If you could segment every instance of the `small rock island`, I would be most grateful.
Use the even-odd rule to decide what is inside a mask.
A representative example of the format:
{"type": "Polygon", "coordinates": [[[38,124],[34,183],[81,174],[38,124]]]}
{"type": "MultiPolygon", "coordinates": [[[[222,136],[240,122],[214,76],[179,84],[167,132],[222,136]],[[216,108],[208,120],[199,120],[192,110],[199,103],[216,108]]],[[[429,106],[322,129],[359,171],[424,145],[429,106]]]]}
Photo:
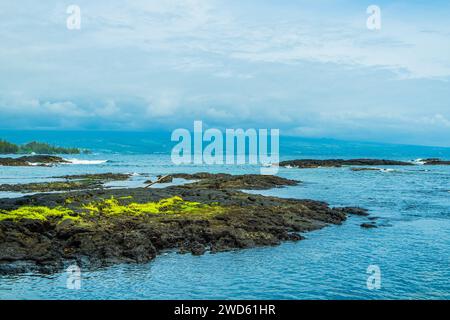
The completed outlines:
{"type": "MultiPolygon", "coordinates": [[[[146,263],[165,250],[175,250],[181,253],[189,252],[196,255],[260,246],[278,245],[283,241],[297,241],[303,239],[303,233],[322,228],[331,224],[341,224],[349,214],[367,215],[366,210],[359,208],[332,208],[321,201],[287,199],[244,193],[241,189],[267,189],[295,185],[300,182],[275,176],[253,175],[238,175],[200,173],[196,174],[177,174],[172,176],[195,181],[183,185],[160,188],[97,189],[56,193],[43,193],[11,199],[0,199],[0,273],[42,272],[51,273],[62,270],[66,265],[75,262],[83,268],[96,268],[119,263],[146,263]]],[[[126,177],[90,176],[78,176],[77,179],[97,181],[107,179],[121,179],[126,177]]],[[[75,177],[65,177],[70,181],[75,177]]]]}

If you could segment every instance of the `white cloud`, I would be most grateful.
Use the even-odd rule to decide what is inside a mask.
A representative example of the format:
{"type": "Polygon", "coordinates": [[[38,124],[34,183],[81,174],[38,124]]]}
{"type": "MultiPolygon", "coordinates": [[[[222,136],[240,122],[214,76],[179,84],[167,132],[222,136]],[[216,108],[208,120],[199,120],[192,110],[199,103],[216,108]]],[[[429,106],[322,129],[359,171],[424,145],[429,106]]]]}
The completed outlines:
{"type": "Polygon", "coordinates": [[[95,113],[99,116],[107,118],[112,117],[120,116],[121,114],[121,109],[119,108],[114,100],[109,99],[104,105],[97,108],[95,108],[95,113]]]}
{"type": "Polygon", "coordinates": [[[165,124],[178,125],[198,119],[217,125],[239,125],[281,127],[288,131],[311,135],[350,135],[363,137],[378,130],[386,140],[395,132],[414,130],[422,132],[420,125],[446,131],[450,117],[448,81],[450,77],[450,25],[438,9],[423,11],[408,7],[409,2],[393,5],[382,5],[383,23],[380,33],[365,29],[366,14],[364,6],[353,4],[343,6],[321,2],[261,2],[181,0],[158,1],[106,2],[78,0],[82,13],[81,31],[68,31],[65,27],[65,5],[50,1],[39,3],[29,1],[29,9],[17,3],[0,3],[0,36],[3,42],[0,48],[0,97],[1,125],[27,126],[101,128],[147,128],[165,124]]]}

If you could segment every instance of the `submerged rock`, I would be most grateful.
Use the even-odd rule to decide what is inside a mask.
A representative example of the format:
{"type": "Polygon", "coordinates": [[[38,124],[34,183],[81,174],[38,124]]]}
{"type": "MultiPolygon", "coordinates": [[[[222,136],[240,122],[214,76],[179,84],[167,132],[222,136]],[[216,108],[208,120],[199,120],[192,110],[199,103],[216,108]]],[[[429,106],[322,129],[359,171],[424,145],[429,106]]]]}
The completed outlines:
{"type": "Polygon", "coordinates": [[[357,207],[338,207],[333,209],[339,211],[346,213],[347,214],[363,216],[368,216],[368,210],[363,208],[357,207]]]}
{"type": "Polygon", "coordinates": [[[362,223],[360,226],[363,228],[369,228],[367,229],[373,228],[377,228],[377,225],[375,223],[371,222],[369,223],[362,223]]]}
{"type": "Polygon", "coordinates": [[[357,167],[349,169],[353,171],[381,171],[381,169],[377,168],[369,168],[361,167],[363,168],[357,167]]]}

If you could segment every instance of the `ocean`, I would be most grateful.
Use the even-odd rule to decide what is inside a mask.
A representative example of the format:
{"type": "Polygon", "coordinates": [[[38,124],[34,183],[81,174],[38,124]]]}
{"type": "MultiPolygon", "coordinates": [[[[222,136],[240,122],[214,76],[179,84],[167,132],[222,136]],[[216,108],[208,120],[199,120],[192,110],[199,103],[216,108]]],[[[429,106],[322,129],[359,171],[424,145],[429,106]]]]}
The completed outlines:
{"type": "MultiPolygon", "coordinates": [[[[0,276],[0,299],[450,299],[450,166],[383,166],[377,171],[352,171],[348,167],[307,169],[280,168],[278,175],[286,178],[301,180],[300,185],[264,191],[249,191],[273,196],[326,201],[333,206],[359,206],[369,209],[370,216],[377,217],[378,228],[366,229],[359,227],[368,218],[351,215],[343,224],[303,234],[307,239],[295,243],[287,242],[275,247],[264,247],[198,256],[166,252],[147,264],[118,265],[94,271],[82,270],[80,290],[67,289],[67,272],[48,275],[28,274],[0,276]],[[380,287],[374,289],[367,285],[369,266],[378,266],[380,271],[380,287]]],[[[132,181],[111,183],[110,187],[141,186],[144,181],[157,175],[178,172],[222,172],[235,174],[258,173],[260,168],[254,165],[220,166],[172,165],[168,151],[172,144],[166,136],[147,133],[102,133],[0,132],[0,137],[16,142],[39,140],[65,146],[72,146],[93,149],[93,154],[66,156],[73,163],[51,167],[0,167],[0,184],[48,181],[62,175],[107,172],[133,173],[132,181]]],[[[281,159],[308,158],[349,158],[368,157],[410,161],[419,158],[439,157],[450,159],[450,149],[433,147],[409,146],[316,139],[289,139],[281,140],[281,159]]],[[[0,197],[17,197],[21,194],[0,192],[0,197]]]]}

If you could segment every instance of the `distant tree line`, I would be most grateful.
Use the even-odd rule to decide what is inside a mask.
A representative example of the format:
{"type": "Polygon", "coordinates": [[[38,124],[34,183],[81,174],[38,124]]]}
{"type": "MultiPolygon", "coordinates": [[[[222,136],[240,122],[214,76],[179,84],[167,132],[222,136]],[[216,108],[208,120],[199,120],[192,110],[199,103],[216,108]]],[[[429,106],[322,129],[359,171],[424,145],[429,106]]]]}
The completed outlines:
{"type": "Polygon", "coordinates": [[[76,148],[65,148],[61,147],[53,146],[47,143],[38,142],[34,141],[26,144],[21,145],[17,145],[9,142],[5,140],[0,139],[0,154],[28,154],[32,153],[41,154],[72,154],[89,153],[89,150],[83,150],[76,148]]]}

